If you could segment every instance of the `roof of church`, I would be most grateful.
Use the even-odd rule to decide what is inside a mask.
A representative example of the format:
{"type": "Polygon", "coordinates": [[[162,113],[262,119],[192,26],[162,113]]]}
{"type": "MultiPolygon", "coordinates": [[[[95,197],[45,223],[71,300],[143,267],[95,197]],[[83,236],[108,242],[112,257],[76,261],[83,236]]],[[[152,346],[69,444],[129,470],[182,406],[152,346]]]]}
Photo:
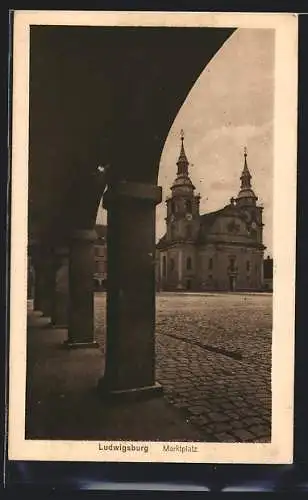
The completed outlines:
{"type": "Polygon", "coordinates": [[[201,224],[204,228],[204,226],[210,227],[215,221],[218,216],[231,216],[229,215],[241,217],[242,215],[242,211],[240,207],[238,207],[234,204],[231,203],[218,210],[212,212],[206,213],[200,216],[201,222],[201,224]]]}
{"type": "MultiPolygon", "coordinates": [[[[241,183],[240,190],[237,198],[231,198],[229,203],[222,208],[211,212],[200,215],[200,224],[197,239],[194,241],[198,244],[202,244],[207,242],[207,237],[210,232],[213,225],[218,217],[236,217],[245,221],[244,213],[243,212],[248,201],[248,205],[251,206],[251,202],[255,207],[257,198],[251,186],[251,174],[248,168],[247,159],[247,149],[244,147],[244,164],[240,179],[241,183]]],[[[191,181],[188,174],[188,162],[184,147],[184,135],[181,131],[181,146],[180,155],[177,163],[178,167],[177,176],[171,188],[173,190],[179,186],[185,185],[192,185],[191,181]]],[[[157,249],[162,249],[170,245],[170,241],[167,238],[167,232],[160,239],[157,244],[157,249]]],[[[181,190],[178,194],[182,195],[181,190]]]]}

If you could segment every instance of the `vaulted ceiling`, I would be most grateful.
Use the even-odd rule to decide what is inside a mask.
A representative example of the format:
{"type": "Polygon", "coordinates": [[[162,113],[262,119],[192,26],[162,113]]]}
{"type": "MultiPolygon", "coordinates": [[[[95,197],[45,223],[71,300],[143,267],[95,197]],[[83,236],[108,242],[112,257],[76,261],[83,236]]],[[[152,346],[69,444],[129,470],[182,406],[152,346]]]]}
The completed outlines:
{"type": "Polygon", "coordinates": [[[73,227],[88,228],[94,224],[99,201],[104,187],[97,169],[98,165],[109,164],[112,178],[123,179],[156,184],[160,157],[169,130],[180,108],[197,78],[233,31],[232,29],[210,28],[129,28],[32,26],[30,38],[30,118],[29,161],[29,205],[30,233],[61,238],[73,227]]]}

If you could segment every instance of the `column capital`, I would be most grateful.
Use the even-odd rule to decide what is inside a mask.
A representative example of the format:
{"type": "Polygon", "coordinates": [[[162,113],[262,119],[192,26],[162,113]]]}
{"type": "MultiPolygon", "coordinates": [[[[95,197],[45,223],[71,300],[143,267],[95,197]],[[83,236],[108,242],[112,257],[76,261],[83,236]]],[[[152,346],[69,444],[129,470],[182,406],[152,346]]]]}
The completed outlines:
{"type": "Polygon", "coordinates": [[[70,233],[71,240],[91,241],[93,242],[97,239],[97,235],[95,230],[93,229],[75,229],[70,233]]]}
{"type": "Polygon", "coordinates": [[[134,182],[122,181],[112,186],[109,186],[108,189],[103,198],[103,204],[104,208],[108,208],[109,203],[116,202],[127,199],[131,200],[135,200],[139,202],[149,202],[153,204],[159,204],[162,200],[162,188],[156,185],[134,182]]]}

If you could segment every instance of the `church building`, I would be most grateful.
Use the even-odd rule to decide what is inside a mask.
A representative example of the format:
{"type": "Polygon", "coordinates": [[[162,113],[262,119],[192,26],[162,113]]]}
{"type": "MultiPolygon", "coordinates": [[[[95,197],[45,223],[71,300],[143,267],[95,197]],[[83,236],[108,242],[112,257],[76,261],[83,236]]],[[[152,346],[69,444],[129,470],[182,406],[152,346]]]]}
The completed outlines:
{"type": "Polygon", "coordinates": [[[257,291],[263,289],[263,262],[264,256],[262,212],[264,208],[257,204],[258,199],[252,188],[251,177],[247,162],[247,151],[244,152],[244,164],[240,178],[240,187],[237,197],[231,198],[230,203],[218,210],[210,213],[200,214],[200,195],[195,193],[195,188],[189,176],[189,164],[184,147],[184,137],[182,132],[180,153],[177,163],[177,175],[171,187],[171,196],[167,199],[166,232],[157,245],[157,261],[156,278],[158,290],[175,291],[257,291]]]}

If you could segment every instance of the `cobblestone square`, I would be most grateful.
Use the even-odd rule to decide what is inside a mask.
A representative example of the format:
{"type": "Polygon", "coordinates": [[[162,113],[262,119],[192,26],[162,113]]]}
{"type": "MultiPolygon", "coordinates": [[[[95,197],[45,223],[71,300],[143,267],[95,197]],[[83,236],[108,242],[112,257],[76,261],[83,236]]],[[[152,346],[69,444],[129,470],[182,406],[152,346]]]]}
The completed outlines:
{"type": "MultiPolygon", "coordinates": [[[[206,441],[223,442],[266,442],[271,440],[271,350],[272,328],[272,296],[268,294],[242,294],[238,293],[222,294],[217,293],[181,294],[164,292],[156,295],[156,379],[163,385],[166,399],[183,413],[186,419],[200,430],[206,441]]],[[[97,293],[95,297],[95,335],[103,350],[105,346],[105,320],[106,298],[105,293],[97,293]]]]}

